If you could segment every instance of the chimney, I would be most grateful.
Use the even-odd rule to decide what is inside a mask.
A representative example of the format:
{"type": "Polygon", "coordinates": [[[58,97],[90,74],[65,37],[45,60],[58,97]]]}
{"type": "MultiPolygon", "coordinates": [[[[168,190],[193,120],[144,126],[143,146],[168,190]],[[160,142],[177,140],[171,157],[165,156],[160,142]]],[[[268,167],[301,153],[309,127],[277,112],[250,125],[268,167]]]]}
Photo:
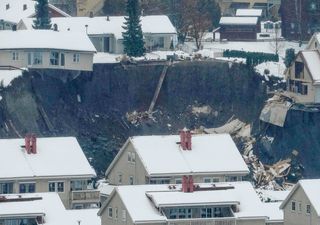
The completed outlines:
{"type": "Polygon", "coordinates": [[[192,193],[194,190],[194,183],[192,175],[186,176],[185,174],[182,178],[182,191],[185,193],[192,193]]]}
{"type": "Polygon", "coordinates": [[[110,21],[109,15],[108,15],[106,20],[109,21],[110,21]]]}
{"type": "Polygon", "coordinates": [[[27,4],[23,4],[23,11],[27,10],[27,4]]]}
{"type": "Polygon", "coordinates": [[[6,4],[6,9],[7,11],[10,7],[10,4],[6,4]]]}
{"type": "Polygon", "coordinates": [[[30,154],[31,154],[31,135],[29,134],[28,133],[25,137],[25,148],[27,153],[30,154]]]}
{"type": "Polygon", "coordinates": [[[89,17],[91,18],[95,17],[94,16],[93,12],[91,11],[90,10],[89,17]]]}
{"type": "Polygon", "coordinates": [[[192,139],[190,130],[189,130],[186,128],[184,128],[184,129],[180,131],[180,140],[181,148],[184,150],[190,150],[192,149],[191,144],[191,139],[192,139]]]}
{"type": "Polygon", "coordinates": [[[31,141],[31,151],[33,154],[37,154],[37,142],[36,144],[37,140],[36,135],[34,134],[32,134],[31,141]]]}
{"type": "Polygon", "coordinates": [[[15,23],[12,27],[12,31],[17,31],[17,25],[15,23]]]}

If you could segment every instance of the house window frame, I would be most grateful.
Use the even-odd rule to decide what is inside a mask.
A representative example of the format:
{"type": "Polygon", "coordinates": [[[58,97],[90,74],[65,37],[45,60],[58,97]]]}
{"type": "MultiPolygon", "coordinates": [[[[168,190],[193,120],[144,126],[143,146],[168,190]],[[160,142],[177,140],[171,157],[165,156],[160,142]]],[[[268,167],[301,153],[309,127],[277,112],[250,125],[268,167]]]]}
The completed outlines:
{"type": "Polygon", "coordinates": [[[291,210],[292,212],[296,212],[296,201],[292,200],[294,201],[291,201],[291,210]]]}
{"type": "Polygon", "coordinates": [[[48,190],[49,192],[64,193],[65,191],[65,182],[63,181],[49,181],[48,184],[48,190]],[[59,190],[59,183],[62,183],[63,184],[62,189],[63,187],[63,191],[59,190]],[[54,185],[54,190],[52,190],[54,191],[50,190],[50,184],[54,184],[53,187],[54,185]]]}
{"type": "Polygon", "coordinates": [[[36,182],[19,182],[19,193],[36,193],[36,182]],[[26,191],[22,192],[21,191],[21,186],[24,185],[25,185],[25,189],[24,190],[26,191]],[[33,185],[34,187],[33,191],[30,192],[30,186],[33,185]]]}
{"type": "Polygon", "coordinates": [[[176,178],[175,180],[175,184],[182,184],[182,178],[176,178]]]}
{"type": "Polygon", "coordinates": [[[108,207],[108,218],[113,218],[113,208],[112,207],[108,207]]]}
{"type": "Polygon", "coordinates": [[[126,210],[124,209],[122,209],[122,221],[125,222],[126,222],[127,218],[126,220],[126,210]]]}
{"type": "Polygon", "coordinates": [[[17,51],[13,51],[12,54],[12,60],[14,61],[18,61],[19,59],[19,52],[17,51]]]}
{"type": "Polygon", "coordinates": [[[203,183],[212,183],[212,178],[210,177],[204,177],[203,179],[203,183]]]}
{"type": "Polygon", "coordinates": [[[129,185],[133,185],[134,183],[134,176],[129,176],[129,185]]]}
{"type": "Polygon", "coordinates": [[[116,206],[114,209],[114,219],[117,220],[118,220],[118,209],[116,206]]]}
{"type": "Polygon", "coordinates": [[[310,215],[311,213],[311,204],[306,204],[306,215],[310,215]]]}
{"type": "Polygon", "coordinates": [[[60,60],[60,52],[58,51],[50,51],[49,60],[49,65],[54,66],[59,66],[60,60]]]}
{"type": "Polygon", "coordinates": [[[80,63],[80,54],[78,53],[74,53],[73,56],[73,63],[80,63]]]}
{"type": "Polygon", "coordinates": [[[0,190],[0,194],[11,194],[15,191],[13,190],[14,188],[14,182],[4,181],[5,182],[0,182],[0,186],[1,186],[0,190]],[[6,189],[6,191],[3,190],[6,189]]]}

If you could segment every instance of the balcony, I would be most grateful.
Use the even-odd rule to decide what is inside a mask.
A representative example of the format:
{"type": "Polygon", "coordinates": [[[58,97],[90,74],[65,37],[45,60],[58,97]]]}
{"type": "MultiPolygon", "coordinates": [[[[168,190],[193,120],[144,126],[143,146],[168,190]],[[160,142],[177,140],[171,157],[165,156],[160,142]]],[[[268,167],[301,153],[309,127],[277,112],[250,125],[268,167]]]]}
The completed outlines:
{"type": "Polygon", "coordinates": [[[97,203],[99,202],[99,198],[100,192],[97,190],[82,190],[78,191],[72,191],[71,194],[71,199],[72,203],[97,203]]]}
{"type": "Polygon", "coordinates": [[[236,219],[234,218],[227,217],[223,218],[201,218],[183,219],[176,219],[168,220],[168,224],[166,225],[236,225],[236,219]]]}

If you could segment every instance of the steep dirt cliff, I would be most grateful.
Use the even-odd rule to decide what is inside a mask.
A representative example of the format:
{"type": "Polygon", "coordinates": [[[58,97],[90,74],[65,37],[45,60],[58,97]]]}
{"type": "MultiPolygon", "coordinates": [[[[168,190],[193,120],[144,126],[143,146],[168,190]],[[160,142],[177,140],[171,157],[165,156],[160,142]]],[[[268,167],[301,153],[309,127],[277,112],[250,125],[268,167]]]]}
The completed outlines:
{"type": "MultiPolygon", "coordinates": [[[[133,125],[126,118],[126,113],[136,111],[147,111],[164,65],[151,64],[123,65],[119,64],[95,65],[93,72],[81,73],[76,79],[65,82],[58,78],[66,75],[64,71],[28,71],[21,77],[13,81],[12,85],[0,92],[2,99],[0,103],[0,137],[22,137],[28,132],[33,132],[40,136],[57,136],[68,135],[77,136],[87,155],[91,160],[99,175],[102,175],[119,148],[129,136],[145,134],[171,134],[186,126],[190,128],[197,128],[201,126],[210,127],[220,126],[233,116],[256,127],[255,132],[259,133],[258,118],[262,107],[267,98],[265,86],[258,75],[244,65],[238,64],[234,65],[230,68],[228,63],[211,61],[178,62],[169,68],[158,99],[152,119],[146,119],[133,125]],[[207,106],[211,109],[205,113],[193,114],[192,109],[196,106],[207,106]]],[[[277,151],[283,151],[282,146],[275,141],[274,147],[270,153],[280,155],[277,151]]],[[[287,149],[292,147],[288,143],[287,149]]]]}

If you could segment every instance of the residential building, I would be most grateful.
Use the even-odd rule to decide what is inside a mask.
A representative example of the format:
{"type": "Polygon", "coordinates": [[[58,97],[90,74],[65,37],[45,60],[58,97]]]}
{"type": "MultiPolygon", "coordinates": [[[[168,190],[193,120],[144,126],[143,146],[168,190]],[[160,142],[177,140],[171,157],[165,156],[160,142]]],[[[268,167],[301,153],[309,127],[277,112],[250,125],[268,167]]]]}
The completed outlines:
{"type": "Polygon", "coordinates": [[[277,12],[280,6],[281,0],[218,0],[221,9],[222,15],[230,16],[234,15],[236,10],[239,9],[262,9],[262,15],[265,16],[272,16],[270,15],[276,16],[278,12],[277,12]]]}
{"type": "Polygon", "coordinates": [[[291,97],[295,102],[304,104],[309,103],[313,104],[316,103],[320,103],[320,55],[319,50],[303,50],[298,53],[294,61],[290,67],[286,71],[286,75],[287,89],[285,95],[291,97]]]}
{"type": "Polygon", "coordinates": [[[320,31],[320,2],[317,0],[298,0],[294,1],[290,0],[281,0],[281,11],[282,29],[282,33],[283,37],[290,40],[294,40],[305,41],[310,39],[314,32],[320,31]]]}
{"type": "Polygon", "coordinates": [[[4,156],[0,158],[0,194],[28,193],[57,192],[66,208],[89,208],[93,204],[99,203],[99,192],[93,189],[91,183],[96,174],[86,158],[76,138],[72,137],[40,138],[27,135],[25,139],[0,139],[0,155],[4,156]]]}
{"type": "Polygon", "coordinates": [[[221,17],[219,24],[220,24],[220,39],[223,40],[225,39],[231,41],[252,41],[257,39],[257,33],[259,33],[261,28],[260,25],[258,17],[241,17],[237,16],[235,17],[221,17]]]}
{"type": "MultiPolygon", "coordinates": [[[[238,182],[207,184],[193,184],[192,177],[188,177],[184,176],[182,185],[147,185],[119,186],[115,188],[108,200],[104,202],[98,214],[101,218],[102,225],[112,225],[117,224],[121,225],[146,224],[155,224],[160,225],[175,224],[179,225],[186,224],[201,224],[208,225],[212,224],[227,225],[257,225],[272,224],[267,215],[265,211],[264,203],[261,202],[252,186],[249,182],[238,182]]],[[[272,215],[275,219],[278,215],[272,215]]]]}
{"type": "Polygon", "coordinates": [[[319,196],[318,191],[320,187],[320,179],[310,179],[308,180],[301,180],[296,184],[287,197],[282,203],[280,207],[284,213],[284,225],[302,225],[300,224],[316,225],[320,223],[320,203],[319,205],[320,200],[319,196]]]}
{"type": "Polygon", "coordinates": [[[23,30],[19,31],[0,31],[0,66],[5,67],[27,68],[38,69],[59,69],[85,71],[92,71],[93,67],[93,56],[96,51],[95,48],[88,37],[84,33],[70,32],[61,32],[49,30],[23,30]]]}
{"type": "MultiPolygon", "coordinates": [[[[52,18],[52,23],[57,25],[58,31],[72,31],[81,32],[88,35],[98,52],[106,52],[118,54],[122,54],[124,49],[122,33],[124,32],[123,26],[125,21],[124,16],[109,16],[105,17],[80,17],[58,18],[52,18]]],[[[146,48],[148,51],[157,50],[169,50],[177,45],[177,32],[167,16],[160,15],[158,16],[145,16],[141,17],[141,24],[146,48]]],[[[22,20],[18,25],[18,30],[25,29],[32,30],[32,19],[27,18],[22,20]]]]}
{"type": "Polygon", "coordinates": [[[103,7],[104,1],[102,0],[50,0],[50,3],[56,6],[73,16],[79,16],[77,17],[84,16],[89,16],[91,12],[95,15],[99,14],[103,7]]]}
{"type": "MultiPolygon", "coordinates": [[[[24,18],[31,18],[35,17],[35,9],[36,1],[32,0],[1,0],[0,3],[0,30],[11,30],[14,25],[17,25],[20,20],[24,18]]],[[[71,17],[68,14],[51,4],[48,5],[49,9],[49,13],[50,17],[71,17]]]]}
{"type": "Polygon", "coordinates": [[[191,135],[189,131],[181,131],[180,135],[152,136],[140,136],[130,137],[122,147],[108,168],[105,175],[108,182],[112,185],[147,184],[157,184],[182,183],[181,175],[193,175],[194,181],[199,183],[229,181],[235,181],[240,180],[249,173],[248,168],[231,137],[229,134],[199,135],[191,135]]]}
{"type": "Polygon", "coordinates": [[[56,225],[60,224],[69,225],[101,225],[101,220],[97,215],[98,209],[66,210],[57,193],[29,193],[27,194],[6,194],[0,196],[0,225],[28,225],[45,224],[56,225]]]}

